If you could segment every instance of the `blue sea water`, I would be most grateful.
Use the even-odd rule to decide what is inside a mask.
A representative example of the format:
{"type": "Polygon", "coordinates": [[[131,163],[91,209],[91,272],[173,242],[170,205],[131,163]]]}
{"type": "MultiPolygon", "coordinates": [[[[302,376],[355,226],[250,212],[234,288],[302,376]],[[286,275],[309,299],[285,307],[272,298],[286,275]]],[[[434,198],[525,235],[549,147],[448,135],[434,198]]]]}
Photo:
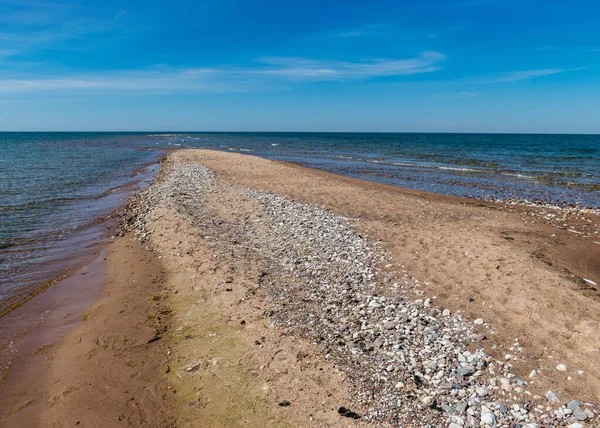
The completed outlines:
{"type": "Polygon", "coordinates": [[[288,161],[358,178],[415,189],[453,195],[503,199],[514,198],[600,208],[600,135],[427,134],[269,133],[196,133],[174,134],[122,133],[0,133],[0,309],[27,293],[70,263],[74,263],[83,248],[91,245],[107,233],[98,226],[98,221],[122,203],[127,193],[121,191],[145,165],[156,161],[166,148],[201,147],[240,152],[288,161]]]}

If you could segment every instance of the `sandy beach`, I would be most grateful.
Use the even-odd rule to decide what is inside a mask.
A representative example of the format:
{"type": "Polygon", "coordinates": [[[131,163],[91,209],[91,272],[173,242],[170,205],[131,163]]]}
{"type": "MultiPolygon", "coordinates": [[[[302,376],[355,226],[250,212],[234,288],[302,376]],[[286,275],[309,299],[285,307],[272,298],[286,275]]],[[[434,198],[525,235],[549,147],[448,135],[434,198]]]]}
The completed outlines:
{"type": "MultiPolygon", "coordinates": [[[[12,369],[0,387],[0,426],[83,427],[354,426],[510,426],[599,426],[600,382],[600,219],[592,212],[486,202],[414,191],[340,176],[296,165],[240,154],[195,149],[170,152],[153,184],[130,202],[121,235],[105,249],[103,289],[93,303],[73,311],[67,334],[36,347],[35,356],[44,369],[23,374],[12,369]]],[[[22,306],[44,297],[52,287],[22,306]]]]}

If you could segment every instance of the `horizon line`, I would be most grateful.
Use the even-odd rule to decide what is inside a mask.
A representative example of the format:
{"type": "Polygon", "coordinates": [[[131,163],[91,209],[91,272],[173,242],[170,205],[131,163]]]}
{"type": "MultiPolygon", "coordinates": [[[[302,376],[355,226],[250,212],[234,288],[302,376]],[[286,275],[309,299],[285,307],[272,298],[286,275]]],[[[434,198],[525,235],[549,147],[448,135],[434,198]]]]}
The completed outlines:
{"type": "Polygon", "coordinates": [[[243,133],[248,134],[287,133],[324,134],[461,134],[484,135],[577,135],[600,136],[600,132],[596,133],[576,132],[491,132],[480,131],[478,132],[468,131],[467,132],[461,131],[289,131],[248,131],[244,130],[228,131],[216,131],[162,130],[160,131],[148,130],[53,130],[0,130],[0,134],[9,133],[108,133],[118,134],[120,133],[135,134],[154,134],[158,135],[163,134],[226,134],[243,133]]]}

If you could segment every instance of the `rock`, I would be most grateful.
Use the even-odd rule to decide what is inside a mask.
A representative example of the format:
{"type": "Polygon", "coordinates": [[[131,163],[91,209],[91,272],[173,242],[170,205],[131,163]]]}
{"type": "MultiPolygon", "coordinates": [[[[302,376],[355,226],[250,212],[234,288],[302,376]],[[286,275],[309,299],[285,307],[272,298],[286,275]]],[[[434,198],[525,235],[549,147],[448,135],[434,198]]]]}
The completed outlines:
{"type": "Polygon", "coordinates": [[[490,412],[491,413],[482,413],[481,418],[481,424],[487,425],[492,427],[496,425],[496,420],[494,414],[490,412]]]}
{"type": "Polygon", "coordinates": [[[559,403],[561,402],[560,397],[556,392],[552,391],[548,391],[545,395],[546,398],[548,402],[553,403],[559,403]]]}
{"type": "Polygon", "coordinates": [[[505,405],[500,405],[499,409],[501,413],[505,414],[508,413],[508,407],[505,405]]]}
{"type": "Polygon", "coordinates": [[[573,411],[580,408],[581,406],[581,405],[580,401],[576,400],[572,400],[567,404],[567,408],[573,411]]]}
{"type": "Polygon", "coordinates": [[[476,390],[477,395],[481,396],[482,397],[488,396],[489,394],[488,390],[484,387],[477,387],[476,390]]]}
{"type": "Polygon", "coordinates": [[[584,421],[588,419],[588,415],[582,410],[579,408],[573,410],[573,415],[576,419],[580,421],[584,421]]]}
{"type": "Polygon", "coordinates": [[[569,425],[568,424],[567,428],[584,428],[582,424],[578,423],[573,423],[569,425]]]}
{"type": "Polygon", "coordinates": [[[384,322],[383,328],[387,330],[392,330],[396,328],[396,324],[392,322],[386,322],[385,324],[384,322]]]}
{"type": "Polygon", "coordinates": [[[536,371],[535,369],[531,371],[529,375],[529,378],[533,378],[537,376],[537,369],[536,371]]]}
{"type": "Polygon", "coordinates": [[[466,377],[471,376],[474,374],[474,370],[471,369],[467,367],[461,367],[457,369],[456,372],[459,375],[461,375],[466,377]]]}
{"type": "Polygon", "coordinates": [[[456,409],[455,408],[451,406],[446,404],[442,404],[441,407],[443,411],[451,415],[456,413],[456,409]]]}
{"type": "Polygon", "coordinates": [[[484,320],[481,318],[477,319],[474,322],[474,324],[478,325],[482,325],[484,324],[484,320]]]}
{"type": "Polygon", "coordinates": [[[451,313],[449,309],[444,309],[442,312],[442,316],[447,317],[451,315],[451,313]]]}
{"type": "Polygon", "coordinates": [[[423,404],[427,406],[431,406],[433,404],[434,398],[430,396],[426,396],[421,399],[421,400],[423,404]]]}
{"type": "Polygon", "coordinates": [[[560,371],[567,371],[567,367],[566,365],[561,363],[556,366],[556,369],[560,371]]]}
{"type": "Polygon", "coordinates": [[[281,401],[280,403],[279,401],[279,406],[284,407],[290,406],[292,404],[288,401],[281,401]]]}
{"type": "Polygon", "coordinates": [[[450,428],[464,428],[460,425],[455,423],[449,423],[451,424],[447,427],[450,428]]]}
{"type": "Polygon", "coordinates": [[[340,407],[338,410],[338,413],[342,416],[347,417],[353,419],[360,419],[360,415],[344,407],[340,407]]]}
{"type": "Polygon", "coordinates": [[[455,408],[458,413],[463,413],[467,410],[468,406],[467,402],[463,401],[461,401],[456,404],[455,408]]]}

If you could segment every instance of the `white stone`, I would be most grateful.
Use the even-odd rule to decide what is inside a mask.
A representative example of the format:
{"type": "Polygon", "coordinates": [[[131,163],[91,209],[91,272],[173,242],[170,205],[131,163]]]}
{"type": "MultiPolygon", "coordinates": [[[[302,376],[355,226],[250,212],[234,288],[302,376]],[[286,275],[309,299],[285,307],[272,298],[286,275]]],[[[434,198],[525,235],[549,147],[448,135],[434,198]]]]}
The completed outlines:
{"type": "Polygon", "coordinates": [[[493,413],[482,413],[481,418],[481,424],[487,425],[492,427],[496,425],[496,422],[495,417],[493,413]]]}
{"type": "Polygon", "coordinates": [[[484,324],[484,320],[481,318],[477,319],[473,322],[477,325],[482,325],[484,324]]]}
{"type": "Polygon", "coordinates": [[[529,375],[529,378],[533,378],[537,375],[537,371],[535,369],[531,371],[529,375]]]}
{"type": "Polygon", "coordinates": [[[560,371],[567,371],[567,367],[566,365],[561,363],[556,366],[556,369],[560,371]]]}

